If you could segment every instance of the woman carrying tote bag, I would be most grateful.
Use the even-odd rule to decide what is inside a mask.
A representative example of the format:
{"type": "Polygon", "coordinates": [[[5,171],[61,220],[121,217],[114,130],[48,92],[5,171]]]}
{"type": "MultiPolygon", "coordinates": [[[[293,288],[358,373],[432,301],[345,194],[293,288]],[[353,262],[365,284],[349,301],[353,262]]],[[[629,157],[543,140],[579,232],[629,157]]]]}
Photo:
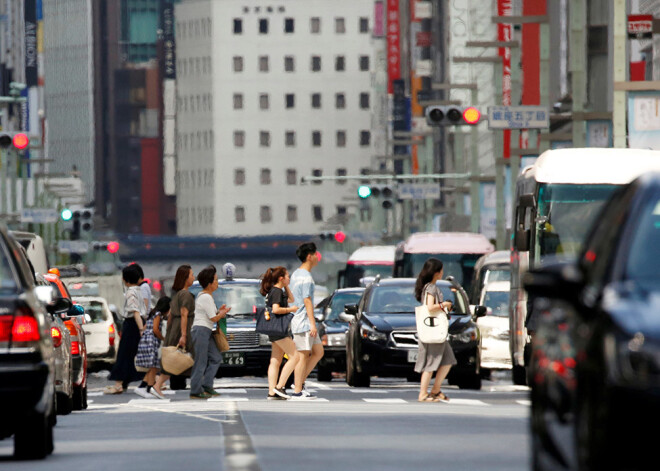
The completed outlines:
{"type": "MultiPolygon", "coordinates": [[[[418,401],[423,402],[448,402],[449,398],[441,391],[441,386],[452,366],[457,363],[452,349],[449,342],[435,343],[425,343],[418,340],[419,351],[417,361],[415,365],[415,371],[421,374],[420,391],[418,401]],[[436,375],[432,390],[427,391],[434,371],[436,375]]],[[[451,309],[452,303],[448,301],[443,301],[442,293],[435,283],[443,278],[443,263],[438,259],[430,258],[425,263],[416,281],[415,290],[415,296],[418,301],[426,305],[429,311],[443,310],[446,314],[451,309]]]]}

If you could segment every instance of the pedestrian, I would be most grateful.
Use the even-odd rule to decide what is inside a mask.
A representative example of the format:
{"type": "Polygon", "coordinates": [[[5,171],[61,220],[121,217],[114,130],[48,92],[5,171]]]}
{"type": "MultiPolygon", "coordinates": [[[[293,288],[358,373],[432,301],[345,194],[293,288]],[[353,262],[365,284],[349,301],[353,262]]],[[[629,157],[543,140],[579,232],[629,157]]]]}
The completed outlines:
{"type": "Polygon", "coordinates": [[[149,313],[153,307],[152,303],[151,294],[151,289],[149,284],[146,280],[142,267],[139,264],[135,263],[134,264],[140,275],[139,285],[140,287],[142,299],[145,304],[145,313],[149,313]]]}
{"type": "MultiPolygon", "coordinates": [[[[293,372],[297,361],[296,348],[290,333],[280,336],[268,335],[272,348],[270,361],[268,369],[268,380],[269,390],[267,398],[273,400],[290,398],[285,389],[288,379],[293,372]],[[280,369],[285,353],[288,359],[280,374],[280,369]]],[[[298,307],[288,305],[295,300],[289,288],[290,279],[289,274],[285,267],[279,266],[267,270],[262,277],[260,292],[266,297],[266,307],[272,315],[283,315],[296,312],[298,307]]]]}
{"type": "Polygon", "coordinates": [[[298,247],[296,254],[302,264],[291,276],[290,281],[291,291],[294,297],[294,303],[298,308],[290,324],[297,353],[297,360],[294,372],[294,391],[291,395],[291,399],[312,399],[316,397],[304,389],[304,384],[307,377],[324,354],[323,346],[319,337],[314,316],[314,308],[313,297],[315,284],[310,271],[319,264],[316,245],[311,243],[305,243],[298,247]]]}
{"type": "MultiPolygon", "coordinates": [[[[170,304],[170,315],[167,324],[166,334],[164,344],[165,347],[174,346],[179,346],[194,354],[190,332],[194,318],[195,306],[195,300],[193,295],[188,290],[195,280],[193,271],[190,265],[182,265],[178,267],[172,287],[172,296],[170,304]]],[[[185,375],[170,376],[165,370],[161,369],[161,373],[157,379],[155,387],[157,391],[161,391],[165,382],[170,378],[170,387],[174,390],[186,389],[186,379],[185,375]]]]}
{"type": "MultiPolygon", "coordinates": [[[[441,391],[441,386],[452,366],[457,363],[453,351],[449,342],[427,344],[418,340],[418,357],[414,368],[416,372],[421,374],[420,390],[418,400],[422,402],[448,402],[449,398],[441,391]],[[435,380],[430,393],[428,390],[429,384],[435,371],[435,380]]],[[[443,262],[435,258],[429,258],[424,264],[417,278],[415,288],[415,296],[418,301],[427,305],[429,311],[436,311],[441,310],[448,316],[452,306],[451,301],[444,301],[442,293],[436,283],[443,278],[443,262]]]]}
{"type": "Polygon", "coordinates": [[[160,399],[164,399],[161,390],[155,388],[156,376],[160,368],[159,352],[161,342],[164,338],[161,331],[162,320],[169,316],[170,308],[170,298],[166,296],[162,296],[157,302],[155,306],[150,312],[146,320],[145,331],[140,340],[135,361],[136,366],[148,369],[141,384],[135,390],[136,394],[146,398],[154,396],[160,399]]]}
{"type": "Polygon", "coordinates": [[[126,288],[123,315],[124,320],[122,328],[121,340],[119,345],[116,362],[108,379],[116,381],[114,385],[106,387],[104,393],[109,394],[120,394],[127,390],[130,382],[140,380],[141,376],[135,368],[134,360],[136,355],[140,338],[144,331],[143,319],[145,306],[142,300],[139,285],[140,273],[135,264],[125,267],[122,271],[122,278],[126,288]]]}
{"type": "Polygon", "coordinates": [[[198,294],[195,304],[195,316],[191,332],[195,352],[194,363],[192,369],[190,399],[206,399],[220,394],[213,389],[213,380],[222,361],[222,356],[213,337],[213,331],[218,328],[217,323],[220,319],[225,318],[230,309],[224,304],[218,309],[212,296],[218,287],[217,269],[211,265],[199,272],[197,278],[203,290],[198,294]]]}

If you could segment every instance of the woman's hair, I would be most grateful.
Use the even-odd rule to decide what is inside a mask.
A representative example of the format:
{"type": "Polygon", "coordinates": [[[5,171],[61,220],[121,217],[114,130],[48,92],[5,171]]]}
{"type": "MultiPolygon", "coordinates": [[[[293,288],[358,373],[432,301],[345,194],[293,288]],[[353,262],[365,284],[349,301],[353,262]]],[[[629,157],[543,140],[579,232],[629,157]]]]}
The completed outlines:
{"type": "Polygon", "coordinates": [[[284,277],[287,273],[287,269],[283,266],[279,266],[274,268],[268,268],[266,272],[262,276],[260,291],[263,296],[265,296],[269,293],[272,288],[278,281],[280,277],[284,277]]]}
{"type": "Polygon", "coordinates": [[[139,282],[140,274],[138,270],[136,269],[134,264],[132,264],[127,266],[122,269],[122,278],[126,283],[135,285],[139,282]]]}
{"type": "Polygon", "coordinates": [[[192,269],[191,266],[186,264],[187,265],[182,265],[178,267],[172,287],[172,292],[175,293],[179,291],[184,288],[187,280],[189,276],[192,269]]]}
{"type": "Polygon", "coordinates": [[[214,278],[217,272],[215,266],[209,264],[209,266],[200,271],[197,278],[202,288],[204,289],[214,281],[214,278]]]}
{"type": "Polygon", "coordinates": [[[443,268],[443,262],[435,258],[428,258],[424,264],[417,278],[415,286],[415,298],[420,302],[422,301],[421,298],[424,287],[430,282],[431,282],[436,273],[440,272],[443,268]]]}
{"type": "Polygon", "coordinates": [[[171,300],[168,296],[164,296],[159,298],[154,308],[150,312],[148,317],[151,317],[157,313],[164,313],[170,311],[170,304],[171,300]]]}

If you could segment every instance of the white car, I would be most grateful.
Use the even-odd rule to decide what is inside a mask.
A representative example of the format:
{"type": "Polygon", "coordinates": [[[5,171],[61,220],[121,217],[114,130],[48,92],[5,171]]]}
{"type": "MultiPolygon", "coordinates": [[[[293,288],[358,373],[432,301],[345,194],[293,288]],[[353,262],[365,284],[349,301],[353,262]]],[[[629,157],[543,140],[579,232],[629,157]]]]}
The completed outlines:
{"type": "Polygon", "coordinates": [[[72,298],[74,303],[82,305],[91,319],[82,326],[85,333],[88,359],[92,363],[105,363],[112,364],[115,362],[119,340],[119,331],[107,302],[104,298],[92,296],[81,296],[72,298]]]}
{"type": "Polygon", "coordinates": [[[483,368],[498,369],[511,369],[511,357],[509,347],[509,313],[510,281],[505,281],[488,282],[481,292],[479,304],[487,307],[487,314],[477,320],[482,337],[482,354],[481,363],[483,368]]]}

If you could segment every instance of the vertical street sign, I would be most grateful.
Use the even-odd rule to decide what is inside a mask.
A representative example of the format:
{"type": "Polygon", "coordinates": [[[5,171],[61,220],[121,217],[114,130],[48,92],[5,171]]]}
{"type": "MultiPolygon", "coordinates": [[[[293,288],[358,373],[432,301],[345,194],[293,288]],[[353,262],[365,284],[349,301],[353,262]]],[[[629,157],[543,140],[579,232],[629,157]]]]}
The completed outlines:
{"type": "MultiPolygon", "coordinates": [[[[511,49],[507,47],[499,48],[499,54],[502,58],[502,106],[511,106],[511,49]]],[[[498,40],[506,42],[513,40],[513,26],[510,24],[498,23],[497,27],[498,31],[498,40]]],[[[498,0],[497,6],[498,10],[498,16],[511,16],[513,12],[512,0],[498,0]]],[[[510,130],[505,130],[503,134],[503,158],[508,159],[510,156],[510,130]]]]}
{"type": "Polygon", "coordinates": [[[25,50],[25,77],[27,88],[37,86],[38,82],[37,26],[37,11],[36,0],[24,0],[25,50]]]}
{"type": "Polygon", "coordinates": [[[401,78],[401,61],[400,38],[400,19],[399,0],[387,0],[387,50],[388,72],[388,93],[393,94],[393,81],[401,78]]]}

